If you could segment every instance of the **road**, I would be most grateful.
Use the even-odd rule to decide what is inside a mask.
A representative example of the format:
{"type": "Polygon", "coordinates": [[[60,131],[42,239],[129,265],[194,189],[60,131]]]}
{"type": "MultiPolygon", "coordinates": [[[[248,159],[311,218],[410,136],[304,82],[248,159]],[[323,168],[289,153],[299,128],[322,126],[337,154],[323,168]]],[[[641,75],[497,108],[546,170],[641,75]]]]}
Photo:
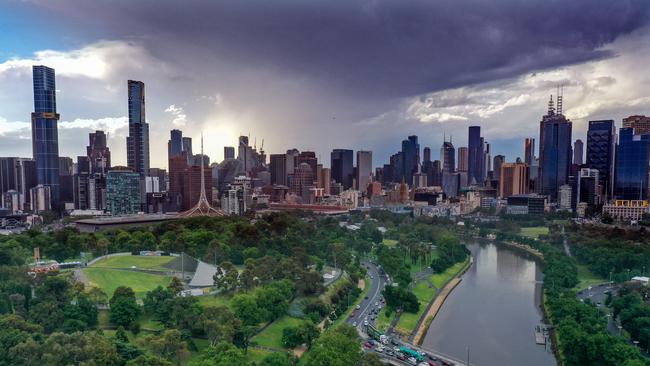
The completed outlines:
{"type": "MultiPolygon", "coordinates": [[[[356,324],[357,330],[365,343],[369,338],[366,332],[366,327],[363,322],[367,320],[369,324],[376,324],[373,318],[379,311],[380,307],[385,305],[382,303],[383,297],[381,293],[387,282],[386,276],[381,274],[377,265],[371,262],[365,262],[361,263],[367,268],[367,277],[370,281],[365,285],[369,286],[367,295],[359,305],[359,309],[354,312],[345,322],[352,325],[356,324]]],[[[387,362],[394,365],[414,365],[411,363],[398,359],[395,349],[404,346],[422,353],[426,354],[425,360],[429,365],[444,366],[443,360],[449,365],[467,365],[467,363],[453,358],[449,356],[433,350],[426,349],[398,339],[392,339],[382,352],[377,352],[377,346],[371,349],[363,348],[368,352],[375,352],[379,355],[387,362]]]]}
{"type": "Polygon", "coordinates": [[[592,286],[577,293],[577,298],[582,301],[588,299],[599,308],[604,310],[608,315],[608,321],[607,328],[611,335],[620,335],[620,330],[614,319],[613,320],[611,314],[611,309],[605,306],[605,300],[609,291],[612,295],[616,295],[617,291],[616,285],[611,285],[608,283],[592,286]]]}

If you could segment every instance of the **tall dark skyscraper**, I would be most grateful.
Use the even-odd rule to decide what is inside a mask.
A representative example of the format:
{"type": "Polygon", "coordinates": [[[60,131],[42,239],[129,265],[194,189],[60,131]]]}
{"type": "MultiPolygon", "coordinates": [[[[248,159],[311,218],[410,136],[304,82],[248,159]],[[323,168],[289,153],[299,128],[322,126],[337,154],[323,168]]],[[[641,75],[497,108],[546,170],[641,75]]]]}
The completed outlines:
{"type": "Polygon", "coordinates": [[[483,173],[485,169],[484,157],[484,144],[481,135],[480,126],[469,126],[468,143],[468,183],[482,185],[484,182],[485,177],[483,173]]]}
{"type": "Polygon", "coordinates": [[[147,175],[149,168],[149,127],[146,122],[145,109],[145,86],[143,82],[138,81],[128,80],[128,106],[129,128],[129,135],[127,138],[127,166],[142,175],[147,175]]]}
{"type": "Polygon", "coordinates": [[[420,147],[418,142],[418,138],[415,134],[407,137],[407,139],[402,141],[402,157],[403,161],[402,170],[403,168],[401,177],[408,183],[406,184],[412,184],[413,180],[413,175],[418,171],[418,167],[420,163],[420,147]]]}
{"type": "Polygon", "coordinates": [[[616,141],[615,124],[613,120],[601,120],[597,121],[589,121],[589,125],[587,133],[587,148],[586,163],[589,168],[597,169],[599,182],[602,187],[604,195],[606,199],[611,199],[613,192],[613,183],[616,141]]]}
{"type": "Polygon", "coordinates": [[[170,139],[168,143],[168,157],[179,155],[183,150],[182,139],[183,141],[182,132],[178,129],[174,129],[170,131],[170,139]]]}
{"type": "Polygon", "coordinates": [[[562,97],[558,95],[558,108],[557,113],[554,107],[553,99],[550,100],[547,114],[543,116],[540,123],[539,158],[540,173],[539,182],[539,191],[541,194],[548,195],[551,201],[556,201],[558,197],[559,187],[569,182],[570,169],[572,157],[572,150],[571,146],[572,136],[572,122],[565,117],[562,113],[562,97]]]}
{"type": "Polygon", "coordinates": [[[32,132],[33,154],[36,165],[37,184],[50,186],[52,208],[59,208],[59,157],[57,124],[60,117],[56,110],[56,97],[55,70],[45,66],[33,66],[34,111],[31,116],[32,124],[32,132]]]}
{"type": "Polygon", "coordinates": [[[102,131],[99,130],[89,134],[89,144],[87,147],[87,157],[89,158],[90,168],[90,172],[94,174],[106,174],[111,166],[110,150],[107,145],[107,139],[106,134],[102,131]]]}
{"type": "Polygon", "coordinates": [[[271,180],[271,184],[276,185],[287,185],[287,175],[286,170],[287,154],[270,154],[270,166],[271,180]]]}
{"type": "Polygon", "coordinates": [[[578,165],[582,165],[583,163],[584,149],[584,145],[582,140],[581,139],[577,139],[574,143],[573,154],[573,164],[578,165]]]}
{"type": "Polygon", "coordinates": [[[644,200],[648,199],[648,178],[650,162],[649,160],[650,148],[650,134],[635,135],[634,128],[628,127],[619,129],[619,143],[617,147],[616,160],[614,197],[617,199],[632,200],[644,200]]]}
{"type": "Polygon", "coordinates": [[[440,159],[441,169],[443,173],[451,173],[455,171],[456,167],[455,157],[456,153],[454,145],[451,141],[444,141],[440,150],[440,159]]]}
{"type": "Polygon", "coordinates": [[[352,186],[354,173],[353,158],[353,150],[341,149],[334,149],[331,154],[331,179],[343,185],[343,189],[350,189],[352,186]]]}

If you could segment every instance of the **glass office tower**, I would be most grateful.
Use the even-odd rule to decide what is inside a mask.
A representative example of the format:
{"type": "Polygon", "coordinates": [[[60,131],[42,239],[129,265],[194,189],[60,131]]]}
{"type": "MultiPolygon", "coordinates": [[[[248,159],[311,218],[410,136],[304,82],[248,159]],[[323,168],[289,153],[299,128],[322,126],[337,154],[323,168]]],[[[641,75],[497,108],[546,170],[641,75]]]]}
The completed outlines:
{"type": "Polygon", "coordinates": [[[484,144],[482,140],[480,126],[469,126],[468,137],[468,182],[470,185],[475,184],[482,185],[484,182],[484,163],[483,159],[484,155],[484,144]]]}
{"type": "Polygon", "coordinates": [[[145,96],[144,83],[139,81],[128,80],[128,106],[129,128],[129,135],[127,138],[127,166],[142,175],[147,175],[149,168],[149,127],[146,122],[145,113],[145,96]]]}
{"type": "Polygon", "coordinates": [[[547,115],[543,116],[540,126],[539,154],[540,176],[539,178],[540,182],[539,192],[544,195],[547,195],[551,201],[555,202],[558,197],[559,187],[568,183],[572,156],[572,122],[559,112],[555,113],[552,100],[549,103],[549,109],[547,115]]]}
{"type": "Polygon", "coordinates": [[[633,200],[644,200],[648,199],[648,179],[650,160],[650,134],[634,135],[634,128],[621,128],[619,131],[619,142],[616,155],[616,166],[614,195],[616,199],[633,200]]]}
{"type": "Polygon", "coordinates": [[[587,148],[586,163],[589,168],[598,169],[598,173],[599,183],[602,187],[605,198],[610,200],[613,190],[613,181],[615,149],[615,125],[613,120],[600,120],[596,121],[589,121],[589,125],[587,133],[587,148]]]}
{"type": "Polygon", "coordinates": [[[351,189],[354,175],[353,156],[353,150],[341,149],[334,149],[331,153],[331,178],[342,185],[344,189],[351,189]]]}
{"type": "Polygon", "coordinates": [[[50,186],[52,208],[58,209],[59,199],[59,159],[57,126],[60,115],[56,112],[56,99],[55,70],[45,66],[33,66],[34,111],[31,116],[32,124],[32,133],[33,153],[36,164],[37,185],[50,186]]]}

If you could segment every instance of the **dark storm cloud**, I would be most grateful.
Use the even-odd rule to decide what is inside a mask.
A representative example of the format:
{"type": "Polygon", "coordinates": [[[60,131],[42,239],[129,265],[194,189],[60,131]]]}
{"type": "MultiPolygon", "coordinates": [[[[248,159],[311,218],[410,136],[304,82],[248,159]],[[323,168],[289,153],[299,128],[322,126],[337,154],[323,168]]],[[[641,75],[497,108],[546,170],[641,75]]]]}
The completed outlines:
{"type": "Polygon", "coordinates": [[[70,19],[76,24],[103,30],[107,37],[138,37],[154,54],[158,52],[171,62],[202,64],[208,74],[211,67],[260,68],[286,78],[305,79],[349,95],[390,98],[415,95],[438,90],[514,76],[527,72],[613,56],[600,47],[647,24],[650,17],[650,0],[557,0],[523,1],[519,0],[376,1],[226,1],[116,0],[103,2],[82,0],[46,0],[41,5],[70,19]]]}

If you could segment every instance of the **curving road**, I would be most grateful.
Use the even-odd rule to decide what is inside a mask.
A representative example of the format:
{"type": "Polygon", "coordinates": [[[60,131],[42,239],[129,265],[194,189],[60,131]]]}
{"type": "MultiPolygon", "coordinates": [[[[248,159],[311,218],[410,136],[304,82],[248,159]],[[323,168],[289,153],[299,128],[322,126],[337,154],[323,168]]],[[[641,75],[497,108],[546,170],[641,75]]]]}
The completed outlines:
{"type": "MultiPolygon", "coordinates": [[[[361,264],[367,267],[367,276],[369,289],[367,295],[359,305],[359,307],[346,321],[348,324],[355,325],[364,343],[369,339],[364,321],[374,325],[376,321],[371,318],[379,312],[380,306],[384,306],[381,293],[383,289],[387,284],[387,280],[386,276],[381,274],[378,266],[372,262],[365,261],[361,264]]],[[[371,349],[363,348],[367,352],[376,352],[384,361],[394,365],[414,365],[404,360],[400,360],[396,357],[395,348],[399,348],[399,346],[404,346],[422,353],[426,354],[425,361],[430,365],[435,366],[456,365],[460,366],[463,365],[467,366],[467,363],[453,358],[449,356],[433,350],[426,349],[407,342],[404,342],[399,339],[391,339],[388,345],[385,346],[386,350],[391,350],[392,355],[386,351],[379,353],[374,345],[371,349]]]]}

